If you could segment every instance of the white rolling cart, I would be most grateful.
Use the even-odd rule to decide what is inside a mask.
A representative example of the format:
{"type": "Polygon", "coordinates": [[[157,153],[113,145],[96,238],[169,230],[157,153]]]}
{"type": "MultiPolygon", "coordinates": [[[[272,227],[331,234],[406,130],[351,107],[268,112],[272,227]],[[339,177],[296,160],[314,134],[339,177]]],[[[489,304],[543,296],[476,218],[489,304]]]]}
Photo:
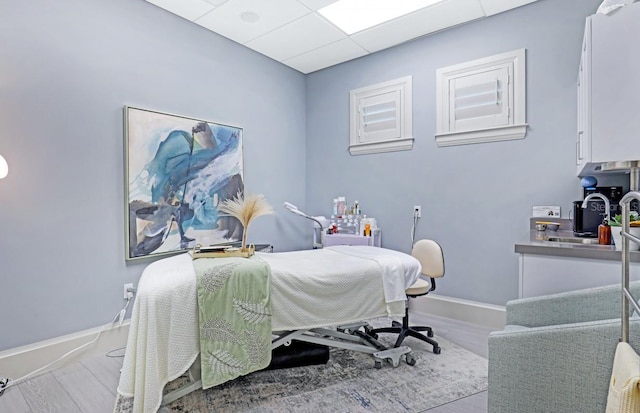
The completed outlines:
{"type": "Polygon", "coordinates": [[[381,228],[372,228],[370,237],[354,233],[349,233],[349,231],[341,232],[333,234],[325,234],[329,224],[328,218],[318,216],[318,217],[311,216],[304,212],[298,209],[295,205],[285,202],[284,207],[293,213],[308,219],[314,222],[313,245],[314,249],[332,246],[343,245],[359,245],[381,247],[381,228]]]}
{"type": "Polygon", "coordinates": [[[333,234],[324,234],[322,240],[322,245],[326,247],[338,245],[360,245],[381,247],[381,230],[378,228],[373,230],[371,236],[367,236],[356,234],[345,234],[341,233],[333,234]]]}

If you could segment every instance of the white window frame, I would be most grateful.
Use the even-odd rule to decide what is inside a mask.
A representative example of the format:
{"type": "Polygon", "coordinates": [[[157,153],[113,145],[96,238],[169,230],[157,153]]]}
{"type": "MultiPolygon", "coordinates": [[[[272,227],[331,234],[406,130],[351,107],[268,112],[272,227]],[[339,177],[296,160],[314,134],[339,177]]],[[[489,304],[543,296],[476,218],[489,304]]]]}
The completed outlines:
{"type": "Polygon", "coordinates": [[[406,150],[411,150],[413,145],[412,126],[412,77],[409,76],[361,88],[350,91],[350,141],[349,150],[352,155],[357,155],[406,150]],[[364,106],[380,105],[393,119],[386,118],[381,123],[395,120],[395,126],[379,130],[365,131],[368,124],[364,106]]]}
{"type": "Polygon", "coordinates": [[[518,139],[524,139],[527,130],[526,117],[526,54],[524,48],[504,53],[438,69],[436,73],[437,93],[437,124],[436,141],[438,146],[448,146],[518,139]],[[495,73],[497,83],[494,91],[496,108],[500,109],[499,113],[492,113],[472,119],[457,120],[456,115],[456,80],[471,79],[476,75],[479,79],[490,73],[495,73]]]}

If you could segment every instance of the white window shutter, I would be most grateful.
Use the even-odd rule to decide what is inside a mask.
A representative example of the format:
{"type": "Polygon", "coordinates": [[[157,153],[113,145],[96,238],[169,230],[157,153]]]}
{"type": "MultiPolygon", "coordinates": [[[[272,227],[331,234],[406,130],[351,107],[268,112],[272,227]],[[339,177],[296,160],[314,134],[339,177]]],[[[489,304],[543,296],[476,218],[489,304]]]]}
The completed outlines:
{"type": "Polygon", "coordinates": [[[413,143],[411,110],[412,112],[411,89],[411,77],[403,78],[351,91],[350,96],[351,129],[349,150],[352,155],[412,149],[413,143]]]}
{"type": "Polygon", "coordinates": [[[525,122],[526,107],[525,70],[525,49],[513,51],[444,68],[437,69],[437,126],[436,141],[439,146],[446,146],[524,138],[527,126],[525,122]]]}
{"type": "Polygon", "coordinates": [[[509,100],[510,94],[508,88],[508,69],[504,67],[495,70],[489,70],[470,75],[452,79],[450,91],[452,104],[450,109],[454,112],[450,115],[450,131],[462,131],[488,128],[494,126],[509,125],[509,100]]]}
{"type": "Polygon", "coordinates": [[[400,103],[401,99],[400,93],[398,90],[362,98],[359,103],[359,142],[370,142],[382,140],[395,139],[401,137],[401,130],[399,116],[401,113],[400,103]]]}

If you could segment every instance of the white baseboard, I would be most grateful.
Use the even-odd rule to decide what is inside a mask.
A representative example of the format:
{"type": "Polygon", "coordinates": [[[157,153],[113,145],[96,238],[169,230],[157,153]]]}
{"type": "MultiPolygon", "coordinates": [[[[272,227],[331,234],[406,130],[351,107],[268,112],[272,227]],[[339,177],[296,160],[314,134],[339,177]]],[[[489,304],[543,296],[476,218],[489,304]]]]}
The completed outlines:
{"type": "Polygon", "coordinates": [[[115,325],[106,328],[103,326],[11,349],[0,352],[0,377],[10,378],[14,380],[22,377],[54,361],[66,353],[84,344],[92,341],[101,330],[105,329],[96,342],[66,357],[38,374],[75,363],[126,346],[130,320],[126,320],[121,326],[115,325]]]}
{"type": "Polygon", "coordinates": [[[409,304],[411,310],[417,312],[436,315],[470,323],[481,325],[491,329],[502,330],[506,323],[506,311],[504,306],[500,306],[484,303],[433,294],[429,295],[410,299],[409,304]]]}

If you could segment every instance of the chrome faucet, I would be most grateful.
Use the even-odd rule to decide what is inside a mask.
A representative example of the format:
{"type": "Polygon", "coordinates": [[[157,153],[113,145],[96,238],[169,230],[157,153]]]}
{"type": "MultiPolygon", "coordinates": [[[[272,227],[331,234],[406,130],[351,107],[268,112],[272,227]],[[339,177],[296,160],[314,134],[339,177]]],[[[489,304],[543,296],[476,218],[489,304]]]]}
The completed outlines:
{"type": "Polygon", "coordinates": [[[591,193],[583,200],[582,207],[583,209],[587,207],[587,202],[592,199],[595,198],[601,198],[605,203],[605,218],[609,223],[611,222],[610,217],[610,202],[606,196],[600,193],[591,193]]]}

